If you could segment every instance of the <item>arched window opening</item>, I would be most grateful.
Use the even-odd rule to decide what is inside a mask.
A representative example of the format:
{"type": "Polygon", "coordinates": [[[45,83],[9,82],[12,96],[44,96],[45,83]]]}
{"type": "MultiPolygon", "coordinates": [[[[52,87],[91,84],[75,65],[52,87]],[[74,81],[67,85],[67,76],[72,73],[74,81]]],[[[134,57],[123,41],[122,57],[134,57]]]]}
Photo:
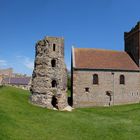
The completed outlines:
{"type": "Polygon", "coordinates": [[[56,44],[53,44],[53,51],[57,50],[56,49],[56,44]]]}
{"type": "Polygon", "coordinates": [[[120,75],[120,84],[125,84],[125,79],[124,75],[120,75]]]}
{"type": "Polygon", "coordinates": [[[52,88],[53,88],[57,87],[57,83],[56,80],[53,80],[52,83],[52,88]]]}
{"type": "Polygon", "coordinates": [[[53,95],[51,103],[53,107],[54,107],[58,109],[58,101],[56,97],[54,96],[53,95]]]}
{"type": "Polygon", "coordinates": [[[51,63],[52,67],[56,67],[56,60],[54,59],[50,61],[52,62],[51,63]]]}
{"type": "Polygon", "coordinates": [[[93,76],[93,84],[99,84],[99,81],[98,76],[99,75],[95,74],[93,76]]]}

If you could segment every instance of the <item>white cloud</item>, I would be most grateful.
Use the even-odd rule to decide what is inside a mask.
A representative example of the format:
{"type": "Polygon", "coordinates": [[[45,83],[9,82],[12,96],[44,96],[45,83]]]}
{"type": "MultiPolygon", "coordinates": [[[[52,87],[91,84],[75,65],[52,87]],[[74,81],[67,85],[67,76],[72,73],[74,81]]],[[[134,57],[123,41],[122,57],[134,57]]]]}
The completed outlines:
{"type": "Polygon", "coordinates": [[[0,60],[0,67],[3,66],[7,66],[7,61],[5,60],[0,60]]]}
{"type": "Polygon", "coordinates": [[[27,57],[25,57],[23,64],[29,69],[33,70],[34,66],[34,61],[27,57]]]}
{"type": "Polygon", "coordinates": [[[33,70],[34,66],[34,61],[30,58],[26,56],[16,56],[20,62],[21,63],[27,68],[33,70]]]}

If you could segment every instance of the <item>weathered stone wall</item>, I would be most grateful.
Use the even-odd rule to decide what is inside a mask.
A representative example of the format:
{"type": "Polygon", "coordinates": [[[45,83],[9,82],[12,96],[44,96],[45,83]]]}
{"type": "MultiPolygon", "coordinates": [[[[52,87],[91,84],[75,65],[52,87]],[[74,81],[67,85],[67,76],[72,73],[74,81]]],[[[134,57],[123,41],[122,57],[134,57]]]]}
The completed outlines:
{"type": "Polygon", "coordinates": [[[32,77],[32,83],[31,90],[32,94],[31,98],[31,102],[38,105],[49,108],[58,107],[60,110],[64,108],[67,104],[67,97],[66,92],[67,78],[66,67],[64,61],[64,39],[62,38],[51,37],[47,37],[43,40],[39,41],[36,45],[36,52],[34,69],[32,77]],[[53,98],[54,96],[56,100],[56,104],[55,107],[52,103],[53,102],[53,98]]]}
{"type": "Polygon", "coordinates": [[[114,72],[114,76],[113,73],[110,71],[88,71],[84,70],[80,71],[81,70],[77,71],[74,70],[73,73],[73,106],[76,107],[96,106],[102,106],[114,105],[122,104],[135,103],[140,102],[140,73],[138,72],[114,72]],[[93,74],[98,74],[99,80],[99,84],[95,85],[93,83],[93,74]],[[125,77],[125,85],[121,85],[119,82],[119,78],[122,73],[125,77]],[[107,94],[106,96],[106,91],[112,91],[111,101],[110,102],[110,98],[107,94]],[[87,87],[89,88],[89,92],[85,92],[85,88],[87,87]]]}

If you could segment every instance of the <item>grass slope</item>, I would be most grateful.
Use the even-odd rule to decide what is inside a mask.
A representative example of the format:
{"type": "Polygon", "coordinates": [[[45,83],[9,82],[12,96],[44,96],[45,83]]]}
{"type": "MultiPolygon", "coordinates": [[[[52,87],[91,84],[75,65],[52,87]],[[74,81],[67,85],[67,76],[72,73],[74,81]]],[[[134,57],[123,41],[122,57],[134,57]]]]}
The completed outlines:
{"type": "Polygon", "coordinates": [[[23,90],[10,87],[4,87],[0,89],[0,140],[91,140],[95,139],[102,140],[140,140],[140,104],[130,105],[110,107],[101,107],[81,109],[76,109],[72,112],[61,112],[49,110],[31,105],[28,101],[29,96],[29,92],[23,90]]]}

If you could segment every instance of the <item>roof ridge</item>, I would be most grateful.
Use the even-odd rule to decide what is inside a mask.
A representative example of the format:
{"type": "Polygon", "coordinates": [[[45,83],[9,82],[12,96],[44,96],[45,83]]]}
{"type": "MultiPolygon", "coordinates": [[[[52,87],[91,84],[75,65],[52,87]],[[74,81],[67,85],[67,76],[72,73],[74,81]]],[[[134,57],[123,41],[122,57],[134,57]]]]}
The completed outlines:
{"type": "Polygon", "coordinates": [[[119,50],[112,50],[99,48],[73,48],[76,49],[81,49],[86,50],[90,50],[103,51],[115,52],[119,52],[126,53],[126,52],[122,50],[123,51],[119,50]]]}

